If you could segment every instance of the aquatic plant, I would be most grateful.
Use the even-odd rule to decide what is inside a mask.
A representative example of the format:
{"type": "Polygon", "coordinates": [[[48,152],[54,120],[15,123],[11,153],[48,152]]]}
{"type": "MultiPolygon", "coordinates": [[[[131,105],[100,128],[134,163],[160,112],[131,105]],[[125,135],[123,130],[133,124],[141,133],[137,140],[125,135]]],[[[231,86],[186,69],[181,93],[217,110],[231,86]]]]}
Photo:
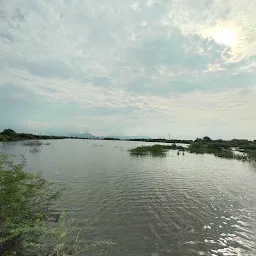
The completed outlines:
{"type": "Polygon", "coordinates": [[[232,159],[236,158],[236,156],[231,150],[223,149],[222,150],[210,152],[211,153],[218,157],[223,158],[232,159]]]}
{"type": "Polygon", "coordinates": [[[236,154],[231,149],[224,147],[224,148],[219,145],[220,144],[213,143],[207,144],[199,142],[192,142],[194,143],[190,144],[188,148],[185,148],[181,146],[177,146],[176,144],[168,145],[161,145],[157,144],[152,146],[142,146],[132,149],[129,150],[129,151],[131,155],[144,156],[148,155],[155,156],[166,156],[167,151],[170,150],[178,150],[176,155],[180,155],[180,152],[183,152],[187,151],[191,153],[200,154],[211,154],[217,157],[229,159],[235,159],[245,161],[249,160],[252,161],[256,161],[256,150],[243,150],[244,155],[236,154]]]}
{"type": "Polygon", "coordinates": [[[38,146],[42,146],[43,144],[41,141],[37,140],[28,140],[30,141],[25,141],[23,142],[23,146],[32,146],[33,147],[38,146]]]}
{"type": "Polygon", "coordinates": [[[168,145],[163,145],[155,144],[157,145],[145,146],[140,146],[136,148],[132,149],[129,150],[129,151],[131,155],[142,156],[148,155],[155,156],[163,157],[166,156],[168,150],[175,150],[186,151],[184,150],[186,149],[181,146],[177,146],[176,144],[168,145]]]}
{"type": "Polygon", "coordinates": [[[130,154],[133,155],[138,155],[142,156],[144,155],[161,156],[165,156],[166,154],[167,148],[164,148],[163,145],[154,145],[152,146],[142,146],[132,149],[129,150],[130,154]]]}

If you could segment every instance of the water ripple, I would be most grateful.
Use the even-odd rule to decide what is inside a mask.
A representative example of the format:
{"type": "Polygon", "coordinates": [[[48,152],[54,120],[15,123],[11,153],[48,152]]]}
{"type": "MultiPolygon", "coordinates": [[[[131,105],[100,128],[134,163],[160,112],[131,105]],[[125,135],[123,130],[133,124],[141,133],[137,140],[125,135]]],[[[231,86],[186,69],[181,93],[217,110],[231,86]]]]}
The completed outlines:
{"type": "MultiPolygon", "coordinates": [[[[86,225],[89,219],[97,219],[95,228],[90,234],[90,239],[114,240],[119,244],[110,250],[110,256],[133,256],[198,255],[241,255],[245,256],[256,255],[255,241],[256,233],[256,174],[254,165],[233,160],[220,159],[213,156],[187,154],[182,157],[171,151],[166,158],[157,158],[147,157],[139,158],[131,157],[126,150],[141,144],[135,142],[91,141],[52,141],[52,146],[36,154],[26,151],[25,155],[28,160],[28,169],[40,168],[46,176],[68,186],[66,193],[66,206],[79,225],[86,225]]],[[[17,144],[12,147],[9,151],[16,154],[23,153],[23,148],[17,144]]]]}

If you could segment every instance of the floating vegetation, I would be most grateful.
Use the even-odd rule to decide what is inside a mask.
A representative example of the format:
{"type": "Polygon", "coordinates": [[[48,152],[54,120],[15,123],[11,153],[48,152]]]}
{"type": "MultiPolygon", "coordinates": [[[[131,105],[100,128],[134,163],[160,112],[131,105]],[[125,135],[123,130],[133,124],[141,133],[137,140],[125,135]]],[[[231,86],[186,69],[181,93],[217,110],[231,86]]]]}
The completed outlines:
{"type": "MultiPolygon", "coordinates": [[[[37,140],[31,140],[29,141],[25,141],[23,142],[23,146],[32,146],[33,147],[38,146],[42,146],[43,144],[41,141],[37,140]]],[[[47,145],[47,144],[48,143],[44,144],[47,145]]]]}
{"type": "Polygon", "coordinates": [[[129,150],[129,151],[131,155],[140,156],[144,156],[148,155],[155,156],[166,156],[166,151],[168,150],[161,145],[154,145],[152,146],[142,146],[132,149],[129,150]]]}
{"type": "Polygon", "coordinates": [[[37,147],[33,147],[28,151],[31,153],[36,154],[34,153],[39,153],[41,151],[41,147],[39,147],[35,146],[37,147]]]}
{"type": "Polygon", "coordinates": [[[216,156],[217,157],[229,159],[246,160],[247,160],[248,157],[244,155],[240,155],[236,154],[229,148],[224,148],[222,147],[218,144],[211,143],[207,144],[199,143],[200,142],[195,142],[191,144],[188,149],[190,153],[201,154],[212,154],[216,156]]]}
{"type": "Polygon", "coordinates": [[[155,144],[157,145],[149,146],[142,146],[132,149],[129,150],[129,151],[131,155],[144,156],[149,155],[154,156],[158,156],[162,157],[166,156],[168,150],[173,149],[171,150],[175,150],[186,151],[184,150],[186,149],[181,146],[177,146],[176,144],[168,145],[163,145],[155,144]]]}
{"type": "Polygon", "coordinates": [[[42,146],[44,145],[48,146],[52,144],[49,142],[44,143],[38,140],[28,140],[30,141],[25,141],[23,142],[23,146],[29,147],[29,152],[32,153],[37,153],[41,151],[42,150],[42,146]]]}
{"type": "Polygon", "coordinates": [[[178,157],[181,153],[184,157],[186,151],[190,153],[199,154],[211,154],[217,157],[229,159],[234,159],[244,161],[256,161],[256,150],[244,150],[243,153],[245,154],[237,154],[232,151],[232,149],[224,148],[217,144],[206,144],[195,142],[194,142],[187,148],[185,148],[181,146],[177,146],[176,144],[168,145],[161,145],[157,144],[152,146],[142,146],[132,149],[129,150],[130,154],[132,155],[141,156],[145,156],[149,155],[154,156],[158,156],[162,157],[167,155],[168,150],[178,150],[177,153],[178,157]]]}

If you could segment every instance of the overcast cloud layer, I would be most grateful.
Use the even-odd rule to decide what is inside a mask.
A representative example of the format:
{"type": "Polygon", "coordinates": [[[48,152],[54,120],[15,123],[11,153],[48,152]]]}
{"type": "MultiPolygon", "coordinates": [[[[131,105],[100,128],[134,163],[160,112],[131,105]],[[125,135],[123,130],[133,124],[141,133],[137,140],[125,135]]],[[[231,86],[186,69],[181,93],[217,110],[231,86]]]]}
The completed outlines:
{"type": "Polygon", "coordinates": [[[0,129],[11,127],[18,131],[59,134],[88,131],[96,135],[143,135],[153,137],[167,137],[170,131],[172,138],[193,138],[207,135],[214,138],[230,138],[234,137],[256,139],[256,1],[248,0],[149,0],[145,1],[115,0],[0,0],[0,129]]]}

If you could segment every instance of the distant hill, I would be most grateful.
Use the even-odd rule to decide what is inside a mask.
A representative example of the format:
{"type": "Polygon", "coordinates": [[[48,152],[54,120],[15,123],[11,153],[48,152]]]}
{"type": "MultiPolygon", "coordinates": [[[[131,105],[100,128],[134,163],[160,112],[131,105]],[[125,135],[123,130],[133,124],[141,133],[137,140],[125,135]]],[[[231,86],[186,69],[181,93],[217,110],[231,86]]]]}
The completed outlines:
{"type": "Polygon", "coordinates": [[[123,140],[138,139],[149,139],[149,137],[145,136],[108,136],[104,137],[101,138],[108,138],[119,139],[123,140]]]}
{"type": "Polygon", "coordinates": [[[74,137],[81,138],[92,139],[97,138],[95,136],[87,132],[85,133],[73,134],[69,134],[69,137],[74,137]]]}

